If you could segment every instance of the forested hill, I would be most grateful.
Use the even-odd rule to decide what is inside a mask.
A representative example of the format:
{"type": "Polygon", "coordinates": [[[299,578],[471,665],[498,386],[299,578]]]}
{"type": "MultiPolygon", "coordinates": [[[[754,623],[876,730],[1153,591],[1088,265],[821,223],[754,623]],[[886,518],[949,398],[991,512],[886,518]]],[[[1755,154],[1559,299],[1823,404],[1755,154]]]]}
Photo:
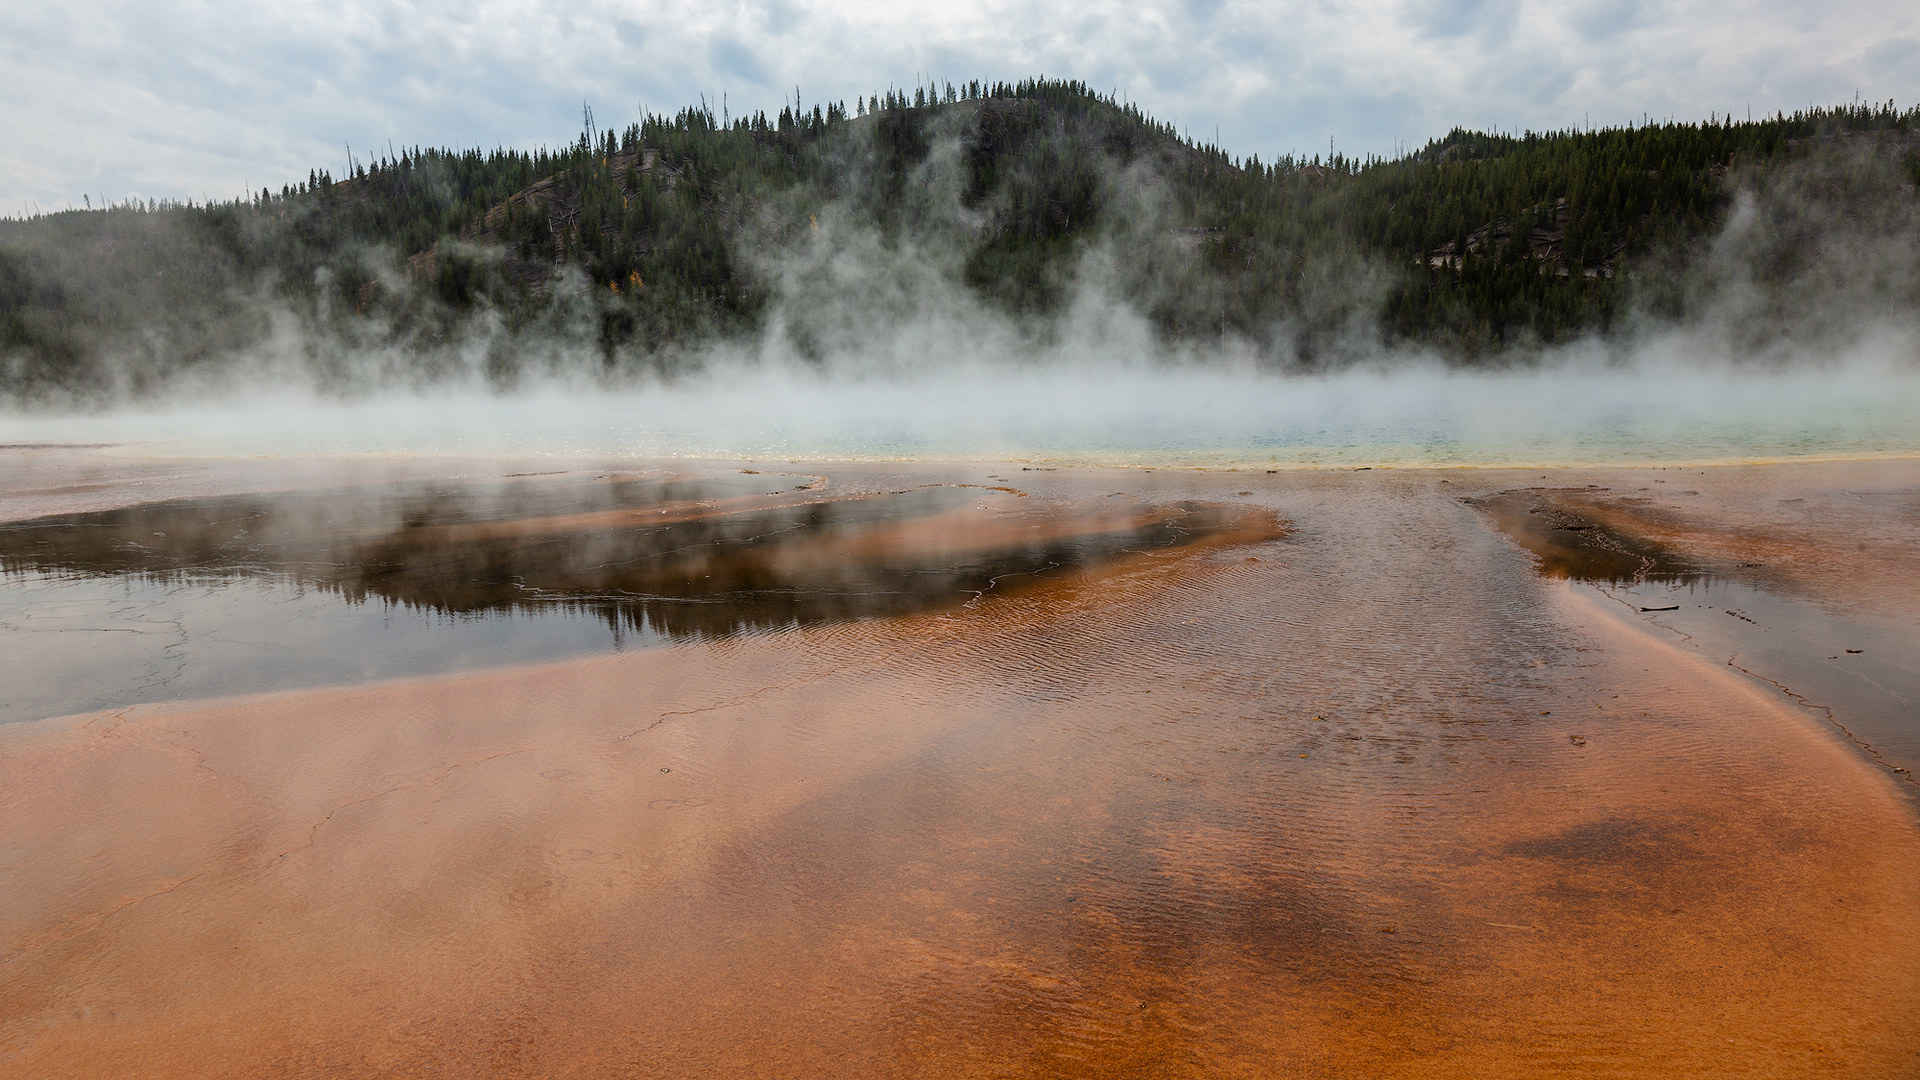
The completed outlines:
{"type": "Polygon", "coordinates": [[[1855,269],[1846,245],[1913,239],[1920,196],[1920,110],[1853,105],[1743,121],[1712,113],[1705,121],[1512,136],[1458,130],[1402,158],[1235,159],[1078,82],[1035,80],[1014,84],[944,85],[735,118],[705,105],[603,131],[588,111],[573,142],[537,153],[406,148],[226,204],[128,204],[0,222],[0,389],[12,399],[59,403],[151,389],[178,375],[269,353],[342,390],[369,374],[420,381],[476,370],[506,385],[523,372],[582,361],[603,372],[675,372],[716,342],[750,342],[826,363],[857,334],[930,308],[1000,320],[1037,340],[1090,291],[1138,312],[1169,346],[1229,344],[1283,367],[1340,364],[1356,342],[1424,346],[1468,365],[1648,318],[1686,319],[1728,274],[1715,260],[1742,259],[1742,283],[1785,319],[1810,276],[1878,303],[1920,309],[1914,247],[1855,269]]]}

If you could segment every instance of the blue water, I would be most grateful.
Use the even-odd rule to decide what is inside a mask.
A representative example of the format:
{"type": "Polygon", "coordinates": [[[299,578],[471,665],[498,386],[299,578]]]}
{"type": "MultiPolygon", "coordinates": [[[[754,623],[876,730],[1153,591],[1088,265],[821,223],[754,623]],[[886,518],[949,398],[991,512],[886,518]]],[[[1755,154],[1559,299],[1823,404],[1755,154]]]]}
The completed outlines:
{"type": "Polygon", "coordinates": [[[550,386],[504,396],[480,391],[419,393],[340,403],[296,395],[259,395],[215,406],[165,407],[95,416],[0,415],[0,442],[125,442],[144,452],[214,455],[372,453],[744,458],[802,460],[1013,459],[1047,463],[1222,467],[1554,465],[1757,460],[1920,453],[1920,373],[1908,370],[1801,371],[1789,373],[1568,371],[1486,374],[1409,371],[1292,377],[1200,370],[1082,368],[958,373],[907,379],[832,379],[757,371],[671,386],[619,390],[550,386]]]}

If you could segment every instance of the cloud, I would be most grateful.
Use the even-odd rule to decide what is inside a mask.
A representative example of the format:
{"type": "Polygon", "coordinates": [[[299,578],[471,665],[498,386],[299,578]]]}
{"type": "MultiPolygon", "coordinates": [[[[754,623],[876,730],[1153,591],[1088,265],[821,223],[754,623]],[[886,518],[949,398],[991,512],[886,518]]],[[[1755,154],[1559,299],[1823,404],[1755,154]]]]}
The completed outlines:
{"type": "Polygon", "coordinates": [[[1234,153],[1320,152],[1331,134],[1345,153],[1389,152],[1461,124],[1516,129],[1779,109],[1851,99],[1920,99],[1920,10],[1908,4],[1855,0],[1808,8],[1776,4],[1606,0],[1535,6],[1504,0],[1354,3],[1213,1],[1130,4],[1102,0],[1065,7],[1028,0],[989,0],[985,4],[746,2],[733,3],[491,0],[296,0],[283,4],[172,0],[136,5],[77,0],[63,5],[12,5],[0,15],[0,103],[10,136],[0,147],[0,214],[80,204],[81,196],[226,197],[303,178],[314,166],[343,171],[346,151],[394,145],[523,146],[567,141],[587,100],[603,124],[624,124],[643,105],[664,111],[725,94],[734,112],[777,108],[797,87],[808,102],[844,99],[921,79],[1012,79],[1045,72],[1117,90],[1198,137],[1218,135],[1234,153]]]}
{"type": "Polygon", "coordinates": [[[709,44],[709,59],[713,68],[729,81],[743,81],[752,85],[765,85],[767,81],[766,70],[750,46],[742,42],[723,35],[717,35],[709,44]]]}

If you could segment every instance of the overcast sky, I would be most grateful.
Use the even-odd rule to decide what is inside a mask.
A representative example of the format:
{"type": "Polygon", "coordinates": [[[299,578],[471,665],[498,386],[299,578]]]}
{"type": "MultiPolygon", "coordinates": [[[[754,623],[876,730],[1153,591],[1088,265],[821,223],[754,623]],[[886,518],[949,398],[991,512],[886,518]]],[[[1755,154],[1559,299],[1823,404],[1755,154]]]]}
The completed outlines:
{"type": "Polygon", "coordinates": [[[530,146],[568,141],[577,130],[584,99],[604,126],[624,126],[644,105],[662,111],[724,93],[734,112],[778,108],[796,85],[808,104],[914,84],[917,75],[953,81],[1066,75],[1121,94],[1236,154],[1324,153],[1331,135],[1344,153],[1390,152],[1460,125],[1517,129],[1766,111],[1811,103],[1920,98],[1920,4],[1905,2],[1752,3],[1739,1],[1578,0],[1542,6],[1501,0],[1270,3],[1194,0],[1175,6],[1124,3],[712,2],[290,0],[286,2],[69,0],[63,3],[8,2],[0,12],[0,215],[122,197],[227,197],[304,178],[314,166],[343,172],[347,141],[360,153],[385,145],[530,146]]]}

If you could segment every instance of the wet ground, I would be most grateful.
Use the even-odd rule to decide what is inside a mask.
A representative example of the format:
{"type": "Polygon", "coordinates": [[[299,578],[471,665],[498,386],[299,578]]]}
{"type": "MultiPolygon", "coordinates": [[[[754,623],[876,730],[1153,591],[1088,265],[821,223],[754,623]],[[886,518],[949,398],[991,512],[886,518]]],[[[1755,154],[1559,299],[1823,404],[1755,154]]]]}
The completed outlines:
{"type": "MultiPolygon", "coordinates": [[[[1691,649],[1776,687],[1785,695],[1825,717],[1877,762],[1910,779],[1920,764],[1920,608],[1902,614],[1886,603],[1911,590],[1911,582],[1886,581],[1876,603],[1823,594],[1764,558],[1782,554],[1777,532],[1761,551],[1686,552],[1646,535],[1658,531],[1617,512],[1621,496],[1600,485],[1572,488],[1526,488],[1466,499],[1536,557],[1542,574],[1591,584],[1627,611],[1638,614],[1691,649]]],[[[1838,531],[1810,557],[1843,567],[1854,564],[1859,550],[1838,531]]],[[[1650,500],[1627,496],[1629,508],[1650,500]]],[[[1869,582],[1874,577],[1871,565],[1860,567],[1869,582]]],[[[1698,497],[1699,491],[1683,489],[1683,497],[1698,497]]]]}
{"type": "MultiPolygon", "coordinates": [[[[1907,782],[1813,711],[1621,601],[1623,590],[1703,588],[1719,604],[1722,563],[1766,562],[1751,584],[1795,601],[1909,624],[1917,465],[1686,474],[1639,470],[1550,477],[1548,540],[1626,549],[1635,571],[1583,584],[1501,529],[1491,501],[1543,482],[1534,474],[1049,472],[975,466],[827,468],[825,493],[967,491],[962,501],[856,525],[824,549],[828,565],[869,550],[1005,551],[1011,533],[1111,537],[1209,507],[1232,525],[1161,544],[1099,544],[1087,559],[984,592],[880,614],[672,638],[620,655],[5,724],[0,739],[0,1073],[11,1075],[1273,1076],[1914,1076],[1920,1065],[1920,830],[1907,782]]],[[[18,466],[0,507],[13,520],[266,489],[289,474],[273,464],[120,463],[77,456],[18,466]]],[[[463,542],[551,537],[612,508],[455,520],[463,542]]],[[[485,467],[414,463],[375,482],[472,482],[485,467]]]]}
{"type": "Polygon", "coordinates": [[[937,484],[839,494],[818,477],[754,473],[701,475],[568,474],[167,500],[0,524],[0,641],[30,677],[0,690],[0,723],[141,703],[432,673],[753,633],[943,608],[1141,551],[1174,547],[1233,527],[1275,529],[1247,507],[1112,500],[1074,511],[1028,505],[1006,485],[937,484]]]}

